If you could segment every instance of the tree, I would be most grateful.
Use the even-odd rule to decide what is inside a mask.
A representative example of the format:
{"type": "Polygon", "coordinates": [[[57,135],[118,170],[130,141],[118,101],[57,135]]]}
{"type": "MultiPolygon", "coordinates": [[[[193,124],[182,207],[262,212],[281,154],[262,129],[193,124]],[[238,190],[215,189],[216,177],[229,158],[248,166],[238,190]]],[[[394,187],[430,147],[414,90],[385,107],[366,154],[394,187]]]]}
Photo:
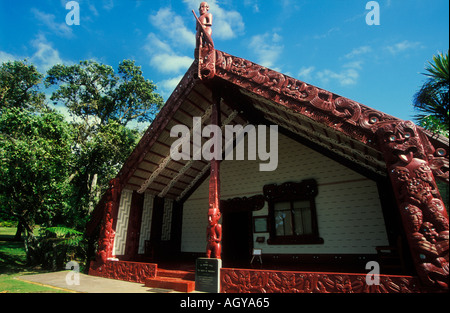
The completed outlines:
{"type": "Polygon", "coordinates": [[[89,215],[100,198],[101,194],[106,190],[109,180],[115,177],[126,159],[130,155],[140,136],[138,131],[130,129],[114,121],[107,124],[99,126],[95,133],[91,133],[92,137],[87,140],[81,145],[78,144],[74,152],[75,158],[72,177],[72,204],[70,207],[73,212],[65,214],[67,225],[74,227],[78,225],[83,226],[89,217],[89,215]]]}
{"type": "Polygon", "coordinates": [[[156,86],[150,81],[145,79],[141,70],[133,61],[125,60],[119,64],[117,75],[112,67],[92,61],[82,61],[78,64],[70,66],[62,65],[56,65],[49,70],[45,83],[47,87],[56,85],[60,88],[52,94],[51,100],[64,103],[72,114],[81,119],[86,123],[92,122],[96,124],[103,125],[113,120],[125,126],[131,121],[144,122],[151,122],[163,104],[162,97],[156,93],[156,86]]]}
{"type": "Polygon", "coordinates": [[[101,193],[106,190],[109,180],[114,177],[136,144],[140,136],[139,132],[128,128],[130,122],[151,122],[164,103],[162,97],[156,93],[156,86],[150,81],[145,79],[141,70],[133,61],[125,60],[119,64],[117,73],[109,66],[92,61],[82,61],[78,64],[69,66],[65,65],[56,65],[49,70],[45,82],[46,87],[54,86],[58,89],[52,93],[51,100],[66,105],[74,119],[77,134],[75,152],[77,161],[74,166],[72,175],[74,194],[72,207],[77,209],[78,215],[88,216],[89,211],[92,210],[101,193]]]}
{"type": "MultiPolygon", "coordinates": [[[[55,87],[51,99],[54,103],[66,105],[73,118],[73,122],[67,122],[63,116],[50,109],[46,102],[45,94],[38,89],[43,77],[34,66],[21,62],[10,62],[0,65],[0,217],[14,216],[24,228],[26,235],[25,245],[28,262],[43,264],[51,259],[59,264],[72,249],[74,241],[83,244],[79,232],[84,230],[90,211],[108,185],[109,180],[114,177],[135,146],[140,136],[139,131],[128,127],[133,122],[151,122],[163,103],[162,98],[155,92],[156,86],[142,76],[142,71],[131,60],[122,61],[116,74],[111,67],[91,61],[83,61],[73,66],[57,65],[50,69],[45,80],[45,87],[55,87]],[[46,230],[38,241],[34,236],[34,224],[46,230]],[[64,235],[61,230],[69,231],[64,235]]],[[[84,253],[81,248],[77,253],[84,253]]]]}
{"type": "Polygon", "coordinates": [[[447,138],[449,135],[449,58],[448,52],[445,56],[443,53],[433,56],[433,62],[429,62],[429,66],[425,69],[427,72],[423,74],[428,77],[428,78],[420,90],[414,97],[414,108],[422,113],[415,115],[419,125],[429,130],[446,136],[447,138]]]}
{"type": "Polygon", "coordinates": [[[15,217],[24,228],[26,235],[25,245],[29,262],[34,254],[30,250],[36,240],[33,232],[35,223],[43,225],[50,225],[57,212],[63,211],[66,204],[65,197],[67,189],[68,165],[72,157],[72,139],[71,128],[65,121],[63,116],[54,112],[48,112],[37,114],[16,107],[3,110],[0,120],[0,209],[8,215],[15,217]]]}
{"type": "Polygon", "coordinates": [[[26,61],[13,61],[4,63],[0,67],[0,113],[4,111],[7,108],[13,107],[36,110],[45,108],[45,95],[40,91],[38,86],[44,76],[40,73],[39,73],[34,65],[27,64],[26,61]]]}

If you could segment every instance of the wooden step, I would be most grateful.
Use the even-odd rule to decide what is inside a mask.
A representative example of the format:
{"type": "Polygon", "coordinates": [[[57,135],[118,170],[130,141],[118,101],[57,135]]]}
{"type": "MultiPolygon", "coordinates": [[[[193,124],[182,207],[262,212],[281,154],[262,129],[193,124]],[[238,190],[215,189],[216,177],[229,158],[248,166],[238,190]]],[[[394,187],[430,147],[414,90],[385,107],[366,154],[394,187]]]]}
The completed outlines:
{"type": "Polygon", "coordinates": [[[195,281],[190,280],[186,280],[178,278],[168,277],[157,277],[155,278],[150,278],[146,280],[145,285],[147,287],[155,288],[168,289],[174,290],[180,292],[185,292],[189,293],[195,290],[195,281]]]}
{"type": "Polygon", "coordinates": [[[195,272],[191,271],[172,270],[168,270],[157,268],[157,276],[153,278],[148,278],[145,282],[145,286],[153,288],[169,289],[174,290],[180,292],[191,292],[195,290],[195,272]]]}
{"type": "Polygon", "coordinates": [[[170,270],[161,269],[157,269],[157,277],[166,277],[177,278],[185,280],[190,280],[195,281],[195,272],[191,271],[170,270]]]}

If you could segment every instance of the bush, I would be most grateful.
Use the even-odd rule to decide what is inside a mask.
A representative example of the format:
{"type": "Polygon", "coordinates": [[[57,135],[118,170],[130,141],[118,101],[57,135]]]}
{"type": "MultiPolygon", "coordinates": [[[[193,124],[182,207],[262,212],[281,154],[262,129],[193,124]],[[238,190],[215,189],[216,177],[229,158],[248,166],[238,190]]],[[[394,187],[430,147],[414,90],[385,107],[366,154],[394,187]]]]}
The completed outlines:
{"type": "Polygon", "coordinates": [[[87,243],[82,233],[73,229],[66,227],[49,227],[41,229],[39,238],[29,245],[32,251],[32,255],[31,262],[35,265],[40,265],[42,268],[50,270],[64,270],[67,262],[74,260],[84,260],[86,257],[87,243]]]}
{"type": "Polygon", "coordinates": [[[17,224],[19,224],[15,221],[0,221],[0,227],[17,227],[17,224]]]}

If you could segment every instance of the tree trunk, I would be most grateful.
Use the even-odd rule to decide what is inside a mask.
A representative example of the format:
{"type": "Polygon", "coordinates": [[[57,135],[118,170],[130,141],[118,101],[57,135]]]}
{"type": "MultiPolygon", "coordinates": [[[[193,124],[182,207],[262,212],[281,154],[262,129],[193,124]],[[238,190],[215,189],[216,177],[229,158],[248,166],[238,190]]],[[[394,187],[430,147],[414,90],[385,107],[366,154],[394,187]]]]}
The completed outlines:
{"type": "Polygon", "coordinates": [[[93,177],[92,181],[90,185],[89,196],[89,214],[94,210],[95,206],[95,197],[97,193],[96,191],[98,178],[98,174],[94,174],[93,177]]]}
{"type": "Polygon", "coordinates": [[[19,221],[18,224],[15,236],[14,237],[13,241],[21,241],[22,233],[24,230],[24,228],[21,221],[19,221]]]}

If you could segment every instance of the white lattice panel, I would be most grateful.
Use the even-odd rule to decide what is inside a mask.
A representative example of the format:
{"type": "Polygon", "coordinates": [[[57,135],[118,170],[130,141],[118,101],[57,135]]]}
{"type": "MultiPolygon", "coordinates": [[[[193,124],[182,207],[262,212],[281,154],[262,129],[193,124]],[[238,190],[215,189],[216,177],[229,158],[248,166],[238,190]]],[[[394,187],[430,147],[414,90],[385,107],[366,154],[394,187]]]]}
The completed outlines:
{"type": "Polygon", "coordinates": [[[116,231],[114,241],[113,251],[113,255],[123,255],[125,252],[125,247],[127,235],[129,218],[130,214],[130,209],[133,192],[134,191],[130,190],[124,189],[121,194],[117,222],[116,227],[116,231]]]}
{"type": "Polygon", "coordinates": [[[171,236],[171,224],[172,216],[173,200],[169,199],[165,199],[164,206],[163,221],[161,239],[162,241],[166,241],[170,240],[171,236]]]}
{"type": "Polygon", "coordinates": [[[141,227],[140,231],[139,246],[138,254],[144,254],[145,250],[145,241],[150,239],[153,210],[154,196],[146,192],[144,196],[143,210],[142,217],[141,227]]]}

